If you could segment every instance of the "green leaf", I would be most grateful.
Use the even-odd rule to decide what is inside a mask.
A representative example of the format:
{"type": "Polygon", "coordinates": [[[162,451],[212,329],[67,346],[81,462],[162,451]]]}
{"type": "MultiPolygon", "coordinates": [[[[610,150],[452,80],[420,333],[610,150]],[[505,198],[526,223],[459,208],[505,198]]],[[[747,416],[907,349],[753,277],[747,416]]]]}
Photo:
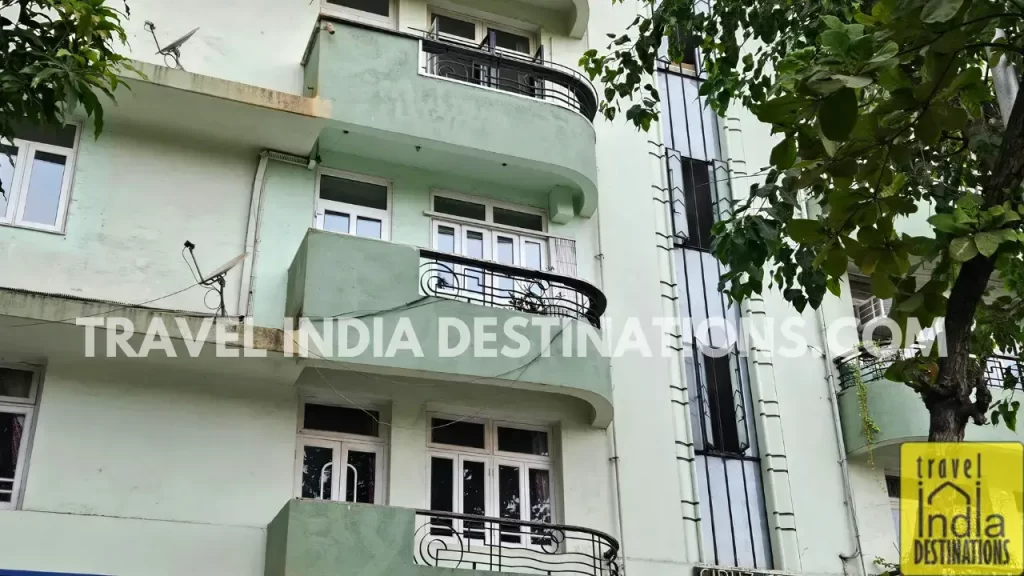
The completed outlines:
{"type": "Polygon", "coordinates": [[[974,236],[974,241],[978,251],[984,256],[989,257],[993,255],[998,249],[1004,238],[1001,233],[984,231],[979,233],[974,236]]]}
{"type": "Polygon", "coordinates": [[[953,18],[963,5],[964,0],[929,0],[925,5],[921,13],[921,21],[927,23],[937,23],[946,22],[953,18]]]}
{"type": "Polygon", "coordinates": [[[874,81],[872,78],[864,76],[850,76],[838,74],[834,74],[832,77],[842,82],[846,86],[852,88],[863,88],[871,85],[874,81]]]}
{"type": "Polygon", "coordinates": [[[788,223],[787,228],[788,235],[795,241],[799,243],[812,243],[824,237],[821,231],[819,222],[815,220],[803,219],[793,219],[788,223]]]}
{"type": "Polygon", "coordinates": [[[950,256],[954,261],[961,262],[965,262],[975,257],[979,252],[974,240],[972,237],[957,237],[951,242],[949,250],[950,256]]]}
{"type": "Polygon", "coordinates": [[[788,137],[773,148],[770,157],[771,165],[781,170],[786,170],[793,166],[796,160],[797,152],[796,140],[792,137],[788,137]]]}
{"type": "Polygon", "coordinates": [[[827,97],[822,103],[818,112],[818,119],[823,135],[830,140],[838,142],[843,142],[847,140],[856,124],[858,113],[858,103],[855,91],[851,88],[846,87],[827,97]]]}
{"type": "Polygon", "coordinates": [[[830,30],[844,31],[845,27],[843,23],[840,19],[833,15],[826,15],[822,17],[822,20],[830,30]]]}
{"type": "Polygon", "coordinates": [[[896,287],[889,275],[881,272],[877,272],[871,276],[871,280],[872,294],[882,299],[888,299],[893,297],[897,292],[896,287]]]}
{"type": "Polygon", "coordinates": [[[820,35],[818,40],[821,45],[836,54],[841,54],[849,48],[851,41],[849,36],[844,31],[834,30],[827,30],[820,35]]]}

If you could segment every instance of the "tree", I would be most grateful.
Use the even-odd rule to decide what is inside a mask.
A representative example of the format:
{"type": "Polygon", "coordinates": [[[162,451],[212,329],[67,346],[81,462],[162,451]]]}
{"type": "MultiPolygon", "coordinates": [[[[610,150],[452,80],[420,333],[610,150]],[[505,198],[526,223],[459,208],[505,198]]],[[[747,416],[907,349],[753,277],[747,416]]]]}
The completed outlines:
{"type": "Polygon", "coordinates": [[[15,124],[22,121],[41,126],[67,123],[80,103],[87,116],[93,119],[97,138],[103,127],[103,110],[99,97],[100,93],[113,100],[113,93],[123,82],[117,75],[125,70],[134,70],[127,59],[115,51],[116,43],[125,44],[127,40],[121,21],[129,15],[126,3],[124,13],[109,6],[106,0],[0,0],[0,103],[0,141],[13,139],[15,124]]]}
{"type": "MultiPolygon", "coordinates": [[[[968,421],[1004,423],[1014,429],[1018,404],[1011,396],[994,400],[983,378],[987,360],[998,350],[1024,359],[1024,90],[1017,95],[1007,122],[999,112],[992,80],[993,67],[1002,57],[1019,64],[1024,50],[1024,0],[714,0],[709,10],[707,0],[645,0],[649,16],[640,16],[602,52],[586,51],[579,64],[604,86],[601,110],[609,120],[625,109],[626,118],[645,131],[657,117],[658,91],[650,82],[659,58],[680,63],[696,47],[705,81],[700,91],[720,115],[733,103],[745,106],[779,135],[765,179],[714,226],[713,254],[728,268],[720,288],[738,302],[773,286],[799,310],[820,305],[827,291],[838,295],[850,261],[870,278],[873,294],[894,301],[891,316],[906,331],[908,318],[929,326],[937,316],[945,319],[946,356],[932,353],[894,363],[886,376],[917,390],[930,413],[930,440],[962,441],[968,421]],[[932,209],[930,238],[898,233],[897,222],[926,206],[932,209]]],[[[1019,382],[1008,370],[1003,385],[1012,389],[1019,382]]]]}

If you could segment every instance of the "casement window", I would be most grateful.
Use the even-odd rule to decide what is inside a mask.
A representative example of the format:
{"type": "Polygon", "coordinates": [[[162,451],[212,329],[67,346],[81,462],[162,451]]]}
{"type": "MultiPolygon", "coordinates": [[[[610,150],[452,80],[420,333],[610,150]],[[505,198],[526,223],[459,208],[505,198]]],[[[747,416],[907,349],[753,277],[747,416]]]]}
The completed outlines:
{"type": "Polygon", "coordinates": [[[4,363],[0,365],[0,510],[15,508],[18,504],[24,482],[29,440],[38,392],[40,376],[38,368],[28,365],[4,363]]]}
{"type": "Polygon", "coordinates": [[[0,194],[0,224],[4,224],[55,232],[62,232],[65,225],[75,161],[78,136],[78,127],[73,125],[50,128],[41,128],[25,123],[16,123],[14,127],[14,138],[10,141],[0,141],[0,183],[2,187],[0,194]]]}
{"type": "MultiPolygon", "coordinates": [[[[850,273],[849,278],[850,291],[853,307],[853,312],[859,331],[872,320],[876,318],[883,318],[887,316],[891,307],[891,300],[878,298],[872,294],[870,278],[850,273]]],[[[891,334],[887,327],[881,326],[875,330],[875,338],[890,338],[891,334]]]]}
{"type": "MultiPolygon", "coordinates": [[[[429,505],[431,510],[508,519],[550,523],[554,522],[554,480],[552,466],[550,429],[488,420],[470,419],[435,415],[429,418],[429,505]]],[[[504,544],[537,545],[547,544],[548,535],[530,535],[541,531],[512,525],[501,525],[496,534],[481,522],[435,518],[431,522],[431,534],[443,536],[457,534],[470,541],[489,542],[498,536],[504,544]]]]}
{"type": "Polygon", "coordinates": [[[337,171],[322,169],[317,178],[316,194],[317,198],[314,224],[316,228],[328,231],[384,240],[390,240],[390,226],[391,183],[386,180],[337,171]]]}
{"type": "MultiPolygon", "coordinates": [[[[440,13],[435,10],[430,13],[429,28],[433,35],[493,53],[500,53],[527,58],[533,58],[536,44],[533,33],[484,21],[455,13],[440,13]]],[[[491,64],[486,59],[476,60],[462,56],[440,54],[431,56],[427,69],[432,74],[491,87],[536,98],[540,82],[529,74],[517,68],[491,64]]]]}
{"type": "Polygon", "coordinates": [[[900,478],[896,475],[886,475],[885,478],[887,493],[889,497],[891,513],[894,526],[897,538],[900,532],[900,478]]]}
{"type": "Polygon", "coordinates": [[[434,250],[536,270],[547,270],[548,256],[548,245],[545,237],[530,232],[545,232],[547,222],[543,212],[523,206],[517,206],[466,196],[438,192],[433,194],[433,211],[438,214],[433,223],[434,250]],[[440,215],[451,215],[457,218],[449,221],[440,215]]]}
{"type": "Polygon", "coordinates": [[[380,504],[384,504],[384,478],[385,444],[381,428],[379,410],[336,406],[303,401],[301,409],[296,456],[296,496],[302,498],[380,504]]]}
{"type": "Polygon", "coordinates": [[[390,28],[394,28],[397,20],[397,3],[393,0],[321,0],[321,11],[325,14],[359,22],[390,28]]]}

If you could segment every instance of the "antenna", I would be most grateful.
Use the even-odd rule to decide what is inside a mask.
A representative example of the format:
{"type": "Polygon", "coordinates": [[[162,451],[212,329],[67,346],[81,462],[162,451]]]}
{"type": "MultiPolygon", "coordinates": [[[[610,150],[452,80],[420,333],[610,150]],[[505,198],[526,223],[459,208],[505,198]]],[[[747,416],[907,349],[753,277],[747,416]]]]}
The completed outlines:
{"type": "Polygon", "coordinates": [[[240,264],[248,255],[248,253],[243,253],[235,257],[224,264],[218,267],[211,273],[204,276],[201,272],[194,254],[195,244],[186,239],[184,246],[189,252],[196,270],[200,278],[198,284],[211,289],[218,294],[220,301],[216,309],[220,312],[221,316],[226,316],[226,307],[224,301],[224,289],[226,285],[225,275],[232,269],[240,264]]]}
{"type": "Polygon", "coordinates": [[[150,21],[145,21],[144,25],[144,29],[150,32],[158,49],[157,54],[163,55],[165,64],[167,64],[167,58],[169,57],[173,59],[175,67],[184,71],[183,67],[180,63],[180,47],[188,41],[199,29],[198,26],[186,34],[162,48],[155,34],[155,25],[150,21]]]}

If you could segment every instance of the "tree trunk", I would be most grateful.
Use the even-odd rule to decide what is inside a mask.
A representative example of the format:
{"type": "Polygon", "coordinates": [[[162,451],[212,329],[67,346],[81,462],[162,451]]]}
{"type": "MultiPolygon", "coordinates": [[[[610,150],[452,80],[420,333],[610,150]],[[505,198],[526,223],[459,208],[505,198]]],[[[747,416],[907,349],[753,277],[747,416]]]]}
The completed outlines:
{"type": "Polygon", "coordinates": [[[968,418],[964,412],[958,399],[948,399],[928,405],[930,416],[930,425],[928,441],[933,442],[960,442],[964,440],[968,418]]]}

